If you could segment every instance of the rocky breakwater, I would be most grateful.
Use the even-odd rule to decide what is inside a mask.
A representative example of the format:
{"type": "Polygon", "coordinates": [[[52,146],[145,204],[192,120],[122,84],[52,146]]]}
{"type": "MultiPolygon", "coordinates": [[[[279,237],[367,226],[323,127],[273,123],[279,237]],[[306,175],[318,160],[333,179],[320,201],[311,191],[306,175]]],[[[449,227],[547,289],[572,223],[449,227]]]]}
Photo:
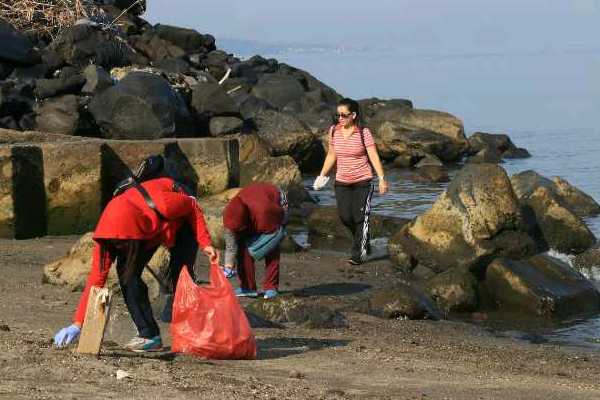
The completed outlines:
{"type": "MultiPolygon", "coordinates": [[[[546,197],[545,204],[567,208],[590,208],[589,198],[562,180],[535,179],[530,185],[523,182],[523,176],[530,176],[531,172],[514,176],[511,180],[500,166],[488,163],[468,163],[455,177],[446,190],[426,213],[415,218],[396,233],[389,242],[390,256],[397,267],[422,280],[424,289],[437,303],[439,307],[448,312],[457,312],[494,309],[520,311],[543,317],[567,316],[582,313],[597,311],[600,306],[596,289],[583,275],[558,260],[540,254],[560,243],[554,239],[555,231],[571,237],[581,226],[571,221],[582,223],[573,211],[556,212],[554,208],[532,207],[527,193],[535,192],[534,184],[542,183],[546,197]],[[570,199],[560,200],[562,194],[570,199]]],[[[567,249],[580,251],[591,246],[596,239],[586,234],[571,238],[567,249]]]]}

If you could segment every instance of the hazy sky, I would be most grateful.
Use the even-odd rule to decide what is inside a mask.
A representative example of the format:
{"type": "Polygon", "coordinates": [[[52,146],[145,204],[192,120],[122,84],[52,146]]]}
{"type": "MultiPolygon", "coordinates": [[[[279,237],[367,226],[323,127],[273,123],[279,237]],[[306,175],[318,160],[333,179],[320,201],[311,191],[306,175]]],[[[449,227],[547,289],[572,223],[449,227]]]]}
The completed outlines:
{"type": "Polygon", "coordinates": [[[191,27],[221,37],[275,42],[279,41],[324,44],[386,45],[399,47],[407,51],[467,52],[472,51],[534,51],[561,48],[584,47],[594,45],[600,36],[600,0],[348,0],[305,0],[299,1],[249,0],[149,0],[147,19],[154,23],[159,22],[191,27]]]}

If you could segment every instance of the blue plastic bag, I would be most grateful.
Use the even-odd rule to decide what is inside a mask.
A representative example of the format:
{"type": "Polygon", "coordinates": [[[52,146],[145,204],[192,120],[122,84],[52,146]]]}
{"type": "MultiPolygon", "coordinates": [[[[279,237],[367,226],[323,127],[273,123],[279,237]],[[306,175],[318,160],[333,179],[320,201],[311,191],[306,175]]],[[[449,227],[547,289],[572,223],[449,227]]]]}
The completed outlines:
{"type": "Polygon", "coordinates": [[[271,252],[278,246],[285,236],[287,232],[282,225],[279,229],[272,233],[268,233],[257,235],[249,239],[247,246],[249,253],[254,260],[258,261],[262,259],[271,252]]]}

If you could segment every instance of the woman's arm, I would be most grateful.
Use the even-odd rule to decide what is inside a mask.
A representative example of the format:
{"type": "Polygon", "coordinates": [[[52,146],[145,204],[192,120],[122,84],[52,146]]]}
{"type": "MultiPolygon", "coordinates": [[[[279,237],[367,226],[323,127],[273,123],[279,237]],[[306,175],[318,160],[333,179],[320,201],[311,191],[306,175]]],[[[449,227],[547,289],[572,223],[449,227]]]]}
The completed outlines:
{"type": "Polygon", "coordinates": [[[225,254],[224,257],[224,267],[227,268],[233,269],[236,264],[236,260],[238,253],[238,249],[237,238],[234,232],[224,227],[225,254]]]}
{"type": "Polygon", "coordinates": [[[80,327],[84,320],[90,291],[92,286],[100,287],[104,287],[114,258],[111,252],[106,251],[99,243],[95,243],[93,251],[92,262],[92,267],[87,279],[85,288],[80,298],[79,304],[73,318],[74,324],[80,327]]]}
{"type": "Polygon", "coordinates": [[[331,144],[322,168],[321,173],[320,171],[320,176],[327,176],[335,164],[337,159],[335,152],[332,147],[331,144]]]}
{"type": "Polygon", "coordinates": [[[388,191],[388,187],[387,183],[385,179],[383,167],[380,159],[375,145],[371,145],[366,148],[369,159],[375,170],[379,179],[379,191],[382,195],[388,191]]]}

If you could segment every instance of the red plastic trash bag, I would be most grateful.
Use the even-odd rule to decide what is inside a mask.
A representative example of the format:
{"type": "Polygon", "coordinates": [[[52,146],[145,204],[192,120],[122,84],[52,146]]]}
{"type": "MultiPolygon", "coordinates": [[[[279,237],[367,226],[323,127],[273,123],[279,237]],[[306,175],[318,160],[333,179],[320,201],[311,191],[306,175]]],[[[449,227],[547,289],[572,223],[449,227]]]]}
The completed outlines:
{"type": "Polygon", "coordinates": [[[171,327],[172,351],[190,354],[210,359],[255,359],[257,352],[256,341],[245,313],[234,293],[232,286],[221,271],[218,265],[214,264],[210,266],[210,286],[199,286],[194,283],[187,268],[182,268],[178,281],[174,299],[171,327]]]}

